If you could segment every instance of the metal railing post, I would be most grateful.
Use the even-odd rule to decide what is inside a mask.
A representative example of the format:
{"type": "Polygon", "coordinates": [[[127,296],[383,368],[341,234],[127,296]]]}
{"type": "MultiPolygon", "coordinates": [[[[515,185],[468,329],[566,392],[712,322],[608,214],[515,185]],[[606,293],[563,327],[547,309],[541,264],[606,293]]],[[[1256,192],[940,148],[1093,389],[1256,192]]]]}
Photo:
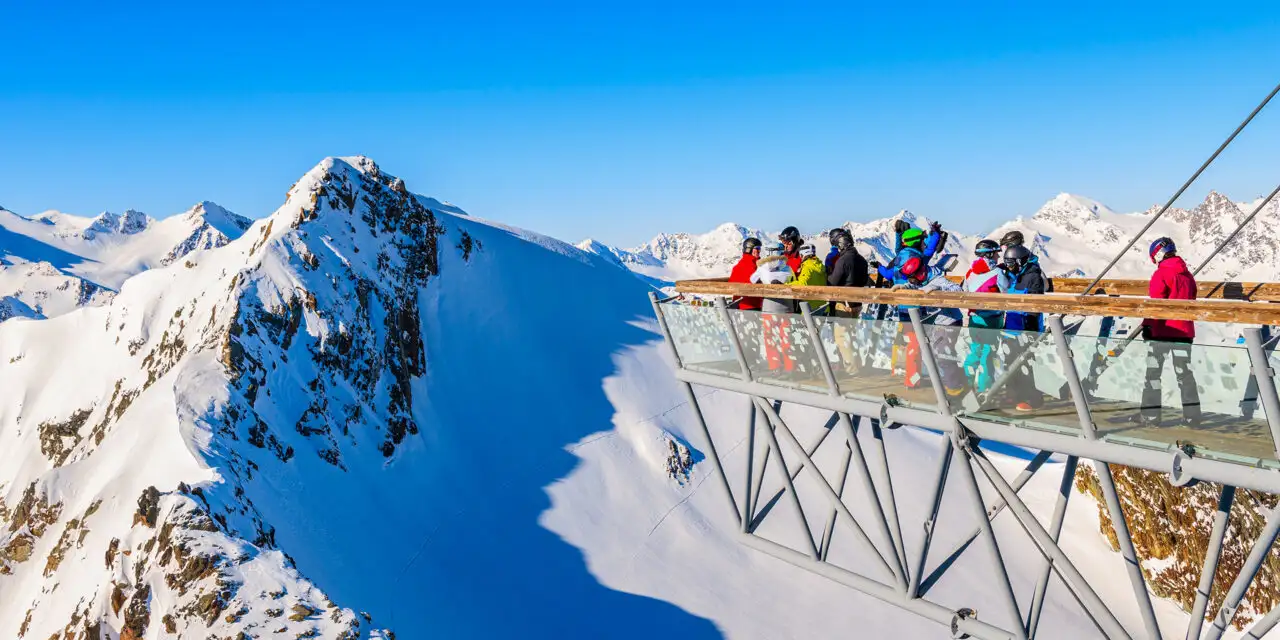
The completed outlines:
{"type": "Polygon", "coordinates": [[[1061,316],[1057,315],[1051,315],[1046,318],[1046,322],[1053,337],[1063,369],[1063,374],[1067,381],[1073,400],[1082,431],[1082,435],[1089,439],[1097,439],[1096,431],[1087,402],[1086,395],[1074,364],[1074,358],[1068,343],[1061,316]]]}
{"type": "Polygon", "coordinates": [[[728,311],[727,304],[723,297],[717,297],[715,303],[726,326],[731,344],[735,350],[735,354],[741,369],[742,378],[749,382],[753,380],[753,377],[746,359],[745,354],[731,317],[728,311]]]}
{"type": "Polygon", "coordinates": [[[1257,383],[1258,394],[1272,435],[1277,458],[1280,459],[1280,399],[1277,395],[1274,377],[1274,372],[1269,365],[1261,336],[1260,328],[1248,328],[1243,331],[1251,363],[1251,367],[1254,378],[1257,383]]]}
{"type": "MultiPolygon", "coordinates": [[[[1157,640],[1162,637],[1141,568],[1109,465],[1095,460],[1093,464],[1104,496],[1135,597],[1148,637],[1157,640]]],[[[1067,380],[1078,415],[1083,437],[1090,440],[1097,440],[1097,435],[1081,382],[1074,364],[1074,360],[1067,344],[1060,315],[1051,315],[1046,320],[1057,344],[1062,362],[1062,373],[1067,380]]]]}
{"type": "Polygon", "coordinates": [[[1237,488],[1229,485],[1223,485],[1220,496],[1197,590],[1197,594],[1192,609],[1186,636],[1186,640],[1198,640],[1203,630],[1205,614],[1214,583],[1222,546],[1229,520],[1230,511],[1237,488]]]}
{"type": "MultiPolygon", "coordinates": [[[[1078,458],[1074,456],[1068,456],[1065,464],[1054,511],[1048,533],[1052,541],[1056,544],[1059,539],[1065,516],[1067,506],[1074,484],[1074,477],[1078,462],[1078,458]]],[[[1035,589],[1028,617],[1027,625],[1029,638],[1034,639],[1040,620],[1043,604],[1052,570],[1053,559],[1046,556],[1046,563],[1035,589]]]]}
{"type": "Polygon", "coordinates": [[[748,430],[747,435],[747,445],[745,469],[746,475],[744,489],[744,498],[741,505],[742,513],[740,529],[742,533],[749,533],[754,515],[752,509],[752,492],[754,464],[756,421],[758,410],[755,406],[754,402],[749,399],[749,413],[747,423],[748,430]]]}
{"type": "Polygon", "coordinates": [[[942,384],[940,370],[925,332],[919,308],[913,307],[908,309],[908,313],[913,332],[914,332],[922,360],[930,377],[930,381],[935,391],[939,413],[946,415],[953,415],[950,410],[946,392],[942,384]]]}

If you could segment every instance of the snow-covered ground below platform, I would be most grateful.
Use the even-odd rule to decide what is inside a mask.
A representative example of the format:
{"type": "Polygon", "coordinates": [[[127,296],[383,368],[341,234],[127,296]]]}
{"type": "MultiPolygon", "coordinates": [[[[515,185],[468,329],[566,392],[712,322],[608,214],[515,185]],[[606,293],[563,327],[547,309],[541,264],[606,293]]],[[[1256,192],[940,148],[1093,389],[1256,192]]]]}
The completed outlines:
{"type": "MultiPolygon", "coordinates": [[[[553,506],[540,517],[543,525],[583,551],[590,573],[610,588],[664,600],[711,621],[729,638],[947,638],[950,632],[940,625],[739,544],[734,538],[735,521],[710,461],[697,462],[688,481],[683,484],[667,475],[668,439],[690,444],[696,461],[706,448],[660,340],[616,354],[617,373],[605,381],[605,390],[616,409],[613,430],[593,434],[568,447],[581,461],[571,474],[547,488],[553,506]]],[[[1073,491],[1061,540],[1062,547],[1131,634],[1142,638],[1143,628],[1121,557],[1109,549],[1099,532],[1097,509],[1091,498],[1073,491]]],[[[909,558],[918,557],[941,436],[905,427],[884,434],[909,558]]],[[[927,597],[951,608],[972,607],[983,621],[1011,628],[1000,601],[988,549],[979,539],[930,590],[927,597]]],[[[745,475],[748,400],[742,395],[694,387],[734,489],[739,491],[745,475]]],[[[1014,589],[1024,610],[1045,563],[1042,556],[1007,511],[994,524],[1014,589]]],[[[930,556],[929,572],[977,526],[976,515],[952,471],[930,556]]],[[[1050,585],[1038,638],[1096,638],[1098,632],[1055,576],[1050,585]]],[[[1032,479],[1020,494],[1043,524],[1049,522],[1062,474],[1063,460],[1055,455],[1032,479]]],[[[805,544],[792,504],[785,498],[779,501],[757,533],[800,550],[805,544]]],[[[888,582],[857,548],[851,528],[838,524],[830,560],[865,575],[888,582]]],[[[817,410],[787,405],[782,414],[803,444],[814,442],[829,415],[817,410]]],[[[802,504],[819,538],[830,508],[805,473],[796,480],[802,504]]],[[[1156,598],[1156,613],[1166,637],[1184,636],[1188,617],[1174,603],[1156,598]]],[[[827,478],[835,478],[844,452],[837,429],[814,456],[827,478]]],[[[844,495],[852,511],[863,521],[869,502],[853,474],[844,495]]],[[[1011,481],[1028,460],[992,453],[988,455],[1011,481]]],[[[782,487],[775,468],[769,470],[761,505],[782,487]]],[[[878,461],[864,431],[863,447],[872,465],[878,461]]],[[[978,481],[989,501],[995,494],[978,473],[978,481]]],[[[793,465],[799,456],[789,449],[786,459],[793,465]]],[[[868,536],[880,539],[868,523],[868,536]]]]}

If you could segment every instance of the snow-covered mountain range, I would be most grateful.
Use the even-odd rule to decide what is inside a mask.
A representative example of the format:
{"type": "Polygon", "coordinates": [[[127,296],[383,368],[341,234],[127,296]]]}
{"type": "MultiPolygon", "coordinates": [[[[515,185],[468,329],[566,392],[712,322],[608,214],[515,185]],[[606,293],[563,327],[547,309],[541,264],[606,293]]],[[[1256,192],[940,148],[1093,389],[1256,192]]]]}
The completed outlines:
{"type": "MultiPolygon", "coordinates": [[[[682,393],[657,333],[646,292],[661,278],[723,274],[749,229],[725,225],[708,236],[662,236],[637,251],[621,251],[591,242],[583,250],[546,236],[473,217],[447,203],[417,194],[366,157],[326,158],[292,186],[282,207],[251,223],[208,202],[161,221],[133,212],[87,219],[57,213],[0,215],[0,352],[0,637],[25,639],[538,637],[575,638],[845,637],[855,628],[868,637],[946,637],[940,627],[738,545],[682,393]]],[[[1076,499],[1071,505],[1062,543],[1108,600],[1127,597],[1123,565],[1113,560],[1093,502],[1076,499]]],[[[1081,231],[1138,221],[1070,196],[1029,223],[1045,256],[1067,254],[1067,225],[1081,231]]],[[[746,408],[740,397],[701,389],[702,408],[716,437],[741,443],[746,408]]],[[[967,554],[930,596],[971,605],[973,587],[993,577],[980,554],[967,554]]],[[[898,468],[933,468],[937,435],[905,428],[885,435],[898,468]]],[[[1094,629],[1073,603],[1050,600],[1041,637],[1082,638],[1094,629]]],[[[929,479],[905,473],[894,480],[905,517],[922,517],[929,479]]],[[[1053,459],[1023,492],[1035,509],[1051,510],[1061,462],[1053,459]]],[[[1034,581],[1041,559],[1032,545],[1013,543],[1005,550],[1018,582],[1034,581]]],[[[892,220],[850,226],[870,253],[886,251],[892,220]]],[[[1170,631],[1186,620],[1174,600],[1160,600],[1157,612],[1170,631]]],[[[722,450],[727,468],[739,475],[746,458],[738,445],[722,450]]],[[[788,406],[797,423],[826,421],[818,412],[788,406]]],[[[1004,540],[1022,539],[1016,524],[995,523],[1004,540]]],[[[1119,613],[1127,627],[1141,628],[1137,611],[1119,613]]],[[[1174,212],[1186,222],[1221,210],[1174,212]]],[[[1012,475],[1023,463],[992,455],[1012,475]]]]}
{"type": "MultiPolygon", "coordinates": [[[[1063,193],[1050,200],[1029,217],[1019,216],[981,235],[965,229],[963,221],[946,220],[945,212],[937,217],[951,233],[946,250],[969,260],[973,246],[983,237],[996,239],[1010,230],[1021,230],[1049,275],[1061,277],[1093,276],[1115,256],[1160,207],[1137,213],[1117,213],[1105,205],[1085,197],[1063,193]]],[[[773,238],[778,234],[726,223],[705,234],[660,234],[646,244],[626,250],[587,239],[577,247],[604,257],[637,273],[666,281],[726,275],[740,256],[741,243],[746,237],[773,238]]],[[[1171,208],[1120,261],[1108,277],[1145,277],[1151,275],[1146,245],[1160,236],[1170,236],[1193,268],[1255,208],[1258,202],[1236,202],[1213,190],[1192,209],[1171,208]]],[[[1275,280],[1280,274],[1280,199],[1268,203],[1246,230],[1220,254],[1202,275],[1208,279],[1275,280]]],[[[905,210],[891,217],[863,223],[847,221],[841,225],[850,231],[864,256],[886,262],[891,257],[893,220],[903,218],[923,228],[932,220],[905,210]]],[[[826,228],[805,235],[823,254],[829,247],[826,228]]]]}

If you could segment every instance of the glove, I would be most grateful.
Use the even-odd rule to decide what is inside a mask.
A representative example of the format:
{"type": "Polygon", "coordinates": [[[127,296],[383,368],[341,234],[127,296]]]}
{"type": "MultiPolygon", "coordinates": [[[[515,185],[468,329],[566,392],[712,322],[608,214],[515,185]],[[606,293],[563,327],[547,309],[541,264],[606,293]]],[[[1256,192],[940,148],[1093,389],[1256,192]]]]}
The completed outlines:
{"type": "Polygon", "coordinates": [[[877,269],[881,266],[879,262],[874,260],[873,260],[869,262],[869,267],[872,269],[877,269]]]}
{"type": "Polygon", "coordinates": [[[930,231],[935,234],[941,232],[942,226],[940,222],[935,221],[930,224],[930,231]]]}
{"type": "Polygon", "coordinates": [[[897,291],[902,290],[906,288],[906,286],[902,284],[896,284],[891,287],[890,288],[891,291],[897,291]]]}
{"type": "Polygon", "coordinates": [[[997,263],[996,268],[1006,273],[1008,273],[1009,272],[1009,268],[1007,264],[1003,263],[997,263]]]}

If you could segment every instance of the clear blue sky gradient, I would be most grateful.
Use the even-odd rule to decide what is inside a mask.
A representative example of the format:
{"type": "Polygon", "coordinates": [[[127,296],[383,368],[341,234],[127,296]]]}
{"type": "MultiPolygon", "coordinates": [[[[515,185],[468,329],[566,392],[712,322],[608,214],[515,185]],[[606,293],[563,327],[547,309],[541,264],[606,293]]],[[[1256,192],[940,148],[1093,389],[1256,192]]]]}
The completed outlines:
{"type": "MultiPolygon", "coordinates": [[[[975,3],[597,3],[590,5],[474,2],[441,4],[315,2],[289,9],[234,1],[169,5],[8,3],[0,11],[0,204],[27,215],[50,208],[83,214],[136,208],[163,217],[205,198],[255,218],[276,209],[292,181],[325,156],[367,154],[420,193],[447,199],[477,214],[575,241],[588,236],[626,247],[662,231],[704,231],[726,220],[772,229],[793,223],[807,231],[910,209],[971,233],[1031,211],[1061,190],[1091,196],[1125,212],[1163,202],[1280,79],[1280,17],[1272,3],[1021,2],[975,3]]],[[[1280,102],[1265,112],[1185,199],[1194,204],[1212,186],[1241,201],[1268,192],[1279,180],[1280,102]]]]}

